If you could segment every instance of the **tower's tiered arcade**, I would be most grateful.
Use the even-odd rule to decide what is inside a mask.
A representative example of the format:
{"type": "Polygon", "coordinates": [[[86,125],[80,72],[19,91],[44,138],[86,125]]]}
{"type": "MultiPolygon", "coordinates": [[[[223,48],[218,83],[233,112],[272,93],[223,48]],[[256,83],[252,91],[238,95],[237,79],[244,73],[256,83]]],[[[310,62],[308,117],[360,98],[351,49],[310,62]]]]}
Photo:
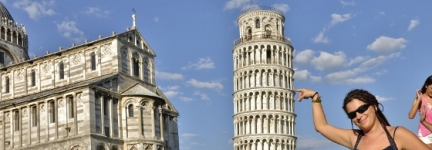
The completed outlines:
{"type": "Polygon", "coordinates": [[[234,111],[234,150],[294,150],[296,146],[295,125],[295,121],[296,115],[294,109],[293,77],[294,71],[292,66],[293,48],[289,39],[284,36],[284,24],[285,18],[282,12],[273,8],[259,7],[256,7],[243,11],[238,18],[238,22],[240,33],[240,38],[234,42],[233,54],[234,70],[234,91],[233,95],[234,111]]]}

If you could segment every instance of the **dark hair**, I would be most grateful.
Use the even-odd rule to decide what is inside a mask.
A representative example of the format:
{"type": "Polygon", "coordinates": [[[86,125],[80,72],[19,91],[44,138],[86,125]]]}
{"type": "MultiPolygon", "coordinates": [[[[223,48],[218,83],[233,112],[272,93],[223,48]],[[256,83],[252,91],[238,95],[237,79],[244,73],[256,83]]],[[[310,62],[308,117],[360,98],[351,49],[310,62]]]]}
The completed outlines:
{"type": "Polygon", "coordinates": [[[368,92],[368,91],[360,89],[353,89],[355,90],[351,90],[346,96],[343,103],[343,108],[346,114],[347,112],[346,105],[354,99],[357,99],[365,103],[370,104],[372,105],[370,106],[376,106],[377,110],[376,109],[375,113],[382,127],[386,130],[387,130],[385,126],[391,126],[382,112],[378,105],[381,105],[383,108],[382,104],[378,103],[378,102],[375,96],[368,92]]]}
{"type": "Polygon", "coordinates": [[[421,93],[425,93],[426,91],[426,86],[427,86],[432,84],[432,75],[430,76],[425,80],[424,84],[421,89],[421,93]]]}

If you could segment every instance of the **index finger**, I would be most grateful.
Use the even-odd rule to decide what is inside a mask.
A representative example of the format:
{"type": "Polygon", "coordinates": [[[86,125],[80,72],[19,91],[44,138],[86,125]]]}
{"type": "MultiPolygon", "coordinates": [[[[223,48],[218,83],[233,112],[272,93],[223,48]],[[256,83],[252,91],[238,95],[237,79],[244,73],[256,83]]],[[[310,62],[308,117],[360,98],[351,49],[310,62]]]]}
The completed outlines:
{"type": "Polygon", "coordinates": [[[298,89],[293,89],[293,91],[297,92],[301,92],[305,90],[302,88],[298,89]]]}

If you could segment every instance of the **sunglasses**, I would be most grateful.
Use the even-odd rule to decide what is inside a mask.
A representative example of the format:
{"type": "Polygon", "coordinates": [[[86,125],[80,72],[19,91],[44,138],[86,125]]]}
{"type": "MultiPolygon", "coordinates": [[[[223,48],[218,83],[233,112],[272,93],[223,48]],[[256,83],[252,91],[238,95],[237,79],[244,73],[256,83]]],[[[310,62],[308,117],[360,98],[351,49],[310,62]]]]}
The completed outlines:
{"type": "Polygon", "coordinates": [[[357,112],[361,114],[365,112],[369,107],[371,104],[363,104],[365,105],[360,105],[362,106],[358,107],[358,109],[347,114],[350,119],[354,119],[355,118],[357,114],[355,113],[357,112]]]}

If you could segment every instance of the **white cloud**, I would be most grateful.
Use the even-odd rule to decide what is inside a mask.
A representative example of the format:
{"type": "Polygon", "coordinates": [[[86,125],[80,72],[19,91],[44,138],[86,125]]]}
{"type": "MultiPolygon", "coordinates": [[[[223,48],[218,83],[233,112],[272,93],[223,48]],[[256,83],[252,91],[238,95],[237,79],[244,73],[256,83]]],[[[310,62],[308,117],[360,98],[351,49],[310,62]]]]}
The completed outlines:
{"type": "Polygon", "coordinates": [[[311,75],[309,71],[307,70],[299,70],[301,71],[296,71],[294,74],[294,79],[297,80],[301,81],[301,80],[305,81],[306,80],[310,80],[312,82],[318,82],[322,81],[322,78],[319,76],[315,76],[311,75]]]}
{"type": "Polygon", "coordinates": [[[178,95],[180,92],[176,91],[167,91],[163,92],[166,97],[171,98],[172,98],[178,95]]]}
{"type": "Polygon", "coordinates": [[[207,94],[197,91],[193,93],[195,94],[194,95],[200,96],[201,100],[210,100],[209,96],[207,94]]]}
{"type": "Polygon", "coordinates": [[[341,2],[343,6],[354,6],[355,5],[355,1],[347,2],[343,0],[341,2]]]}
{"type": "Polygon", "coordinates": [[[155,72],[158,79],[173,80],[179,80],[183,79],[183,75],[181,74],[175,73],[171,73],[159,71],[155,70],[157,71],[155,72]]]}
{"type": "Polygon", "coordinates": [[[406,45],[405,45],[407,41],[403,38],[397,38],[397,39],[385,36],[380,36],[380,37],[376,39],[373,43],[368,45],[367,48],[368,49],[378,53],[389,53],[394,51],[398,49],[402,49],[406,47],[406,45]]]}
{"type": "Polygon", "coordinates": [[[166,97],[171,98],[175,97],[180,94],[183,94],[177,90],[181,87],[179,86],[169,86],[167,87],[160,87],[160,88],[163,92],[166,97]]]}
{"type": "Polygon", "coordinates": [[[380,14],[384,16],[385,14],[385,12],[381,12],[383,11],[379,12],[380,14]]]}
{"type": "Polygon", "coordinates": [[[321,82],[322,81],[322,77],[318,76],[316,76],[310,75],[309,77],[311,82],[321,82]]]}
{"type": "Polygon", "coordinates": [[[202,82],[198,81],[195,79],[191,79],[186,83],[197,88],[203,88],[218,89],[223,89],[223,85],[221,83],[217,82],[202,82]]]}
{"type": "Polygon", "coordinates": [[[330,42],[330,40],[326,37],[324,35],[325,30],[321,31],[314,39],[313,42],[316,43],[326,43],[326,44],[330,42]]]}
{"type": "Polygon", "coordinates": [[[377,95],[375,96],[379,102],[384,102],[385,101],[392,100],[395,98],[387,97],[382,97],[377,95]]]}
{"type": "Polygon", "coordinates": [[[226,2],[225,5],[224,9],[232,9],[239,8],[243,6],[252,0],[230,0],[226,2]]]}
{"type": "Polygon", "coordinates": [[[84,13],[82,14],[93,15],[97,17],[102,18],[109,17],[107,16],[111,13],[109,11],[100,9],[101,8],[93,7],[89,7],[84,11],[81,12],[84,13]]]}
{"type": "Polygon", "coordinates": [[[309,71],[307,70],[302,70],[298,71],[295,71],[294,75],[294,79],[297,80],[307,80],[309,75],[310,75],[309,71]]]}
{"type": "Polygon", "coordinates": [[[209,58],[200,58],[198,62],[196,63],[189,63],[189,65],[181,68],[184,70],[188,69],[192,69],[191,68],[198,70],[203,69],[210,69],[214,68],[214,62],[209,58]]]}
{"type": "Polygon", "coordinates": [[[380,55],[380,56],[373,58],[371,58],[367,60],[362,63],[361,63],[360,67],[367,69],[376,67],[384,63],[391,55],[387,56],[380,55]]]}
{"type": "Polygon", "coordinates": [[[177,90],[181,87],[179,86],[169,86],[165,88],[162,89],[171,90],[177,90]]]}
{"type": "Polygon", "coordinates": [[[272,6],[278,10],[282,11],[284,13],[290,10],[290,7],[286,4],[275,4],[272,6]]]}
{"type": "Polygon", "coordinates": [[[348,66],[350,66],[356,64],[365,60],[366,59],[368,59],[366,57],[358,56],[355,58],[350,60],[350,63],[349,61],[348,66]]]}
{"type": "Polygon", "coordinates": [[[73,40],[75,43],[79,43],[83,41],[84,41],[84,32],[83,32],[76,27],[76,22],[72,21],[65,20],[67,21],[63,21],[59,24],[57,24],[57,28],[59,33],[62,34],[63,37],[73,40]]]}
{"type": "Polygon", "coordinates": [[[26,11],[31,19],[36,20],[40,17],[45,16],[51,16],[55,14],[57,13],[52,9],[48,7],[50,7],[53,6],[55,2],[54,0],[50,0],[48,1],[46,0],[38,2],[37,1],[23,0],[15,0],[13,6],[15,7],[23,10],[26,11]]]}
{"type": "Polygon", "coordinates": [[[419,26],[419,22],[420,23],[418,19],[414,19],[413,21],[412,19],[408,28],[408,31],[410,31],[414,29],[418,24],[419,26]]]}
{"type": "Polygon", "coordinates": [[[363,84],[374,83],[375,81],[375,79],[368,77],[357,77],[355,78],[349,79],[345,81],[345,84],[363,84]]]}
{"type": "Polygon", "coordinates": [[[325,78],[332,83],[342,82],[348,80],[353,77],[358,75],[358,74],[363,72],[366,71],[361,68],[355,68],[353,69],[342,71],[334,72],[327,75],[326,76],[325,78]]]}
{"type": "Polygon", "coordinates": [[[385,70],[381,70],[374,73],[374,75],[375,75],[379,76],[387,73],[388,71],[384,69],[385,70]]]}
{"type": "Polygon", "coordinates": [[[332,54],[325,52],[320,52],[320,54],[318,57],[314,57],[311,61],[311,64],[318,70],[324,70],[331,69],[340,68],[345,65],[346,59],[346,55],[341,51],[339,51],[332,54]]]}
{"type": "Polygon", "coordinates": [[[351,14],[342,14],[344,15],[336,14],[331,14],[331,18],[332,18],[331,22],[331,26],[335,25],[336,24],[344,22],[350,19],[351,19],[351,14]]]}
{"type": "Polygon", "coordinates": [[[159,17],[154,17],[154,21],[157,22],[159,22],[159,17]]]}
{"type": "Polygon", "coordinates": [[[193,98],[187,97],[179,97],[179,99],[185,102],[189,102],[195,100],[193,98]]]}
{"type": "Polygon", "coordinates": [[[298,63],[301,64],[305,65],[309,63],[311,60],[314,54],[314,51],[310,49],[307,49],[297,53],[294,58],[293,61],[298,63]]]}
{"type": "Polygon", "coordinates": [[[334,72],[329,74],[325,76],[325,79],[331,83],[336,84],[363,84],[372,83],[376,80],[370,77],[364,76],[359,77],[358,75],[371,69],[379,66],[389,59],[399,57],[401,53],[392,53],[391,55],[385,56],[382,55],[377,57],[368,59],[360,64],[359,67],[343,71],[334,72]]]}
{"type": "Polygon", "coordinates": [[[189,140],[191,138],[200,136],[198,134],[188,133],[184,133],[180,135],[182,139],[187,140],[189,140]]]}

